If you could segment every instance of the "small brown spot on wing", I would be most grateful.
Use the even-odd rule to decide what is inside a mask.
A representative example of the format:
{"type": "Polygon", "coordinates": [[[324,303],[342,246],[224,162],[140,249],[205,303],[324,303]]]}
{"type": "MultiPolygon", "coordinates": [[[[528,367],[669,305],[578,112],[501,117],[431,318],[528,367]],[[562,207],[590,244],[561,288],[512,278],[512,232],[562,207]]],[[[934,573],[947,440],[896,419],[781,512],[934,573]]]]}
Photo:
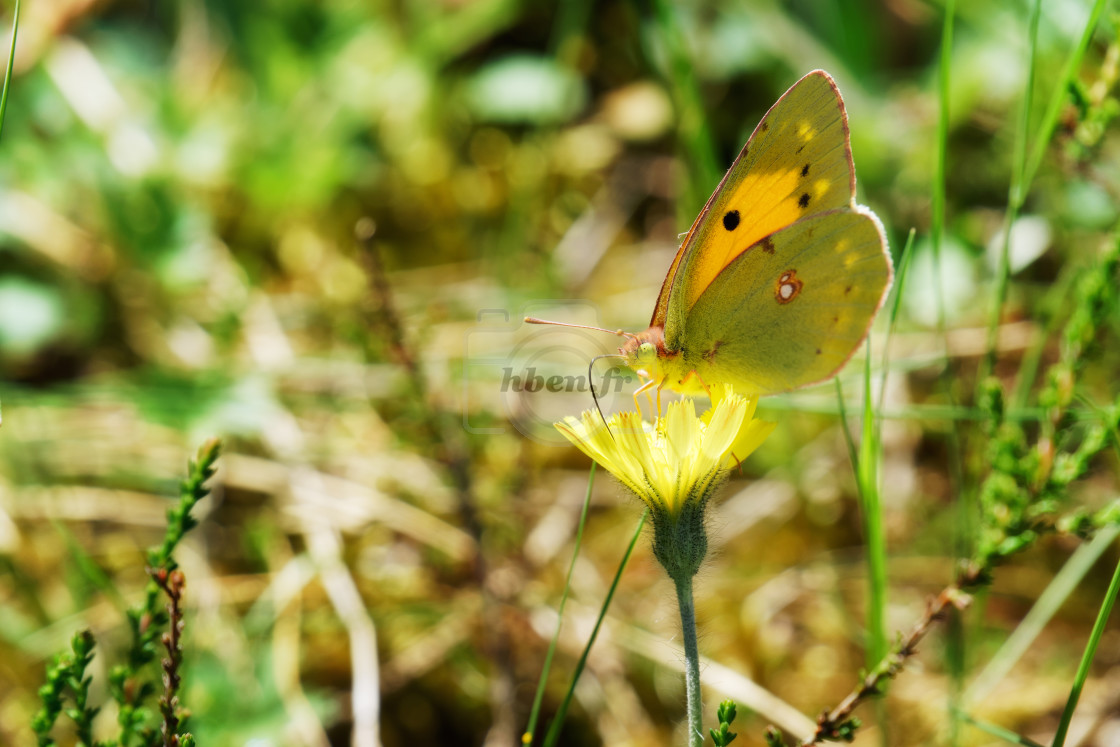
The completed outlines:
{"type": "Polygon", "coordinates": [[[853,287],[852,285],[848,285],[848,287],[847,285],[844,292],[846,296],[848,294],[852,291],[853,287]]]}
{"type": "Polygon", "coordinates": [[[819,348],[816,349],[816,354],[818,355],[822,354],[822,350],[819,348]]]}
{"type": "Polygon", "coordinates": [[[810,164],[806,163],[802,168],[800,173],[802,177],[803,177],[807,176],[810,168],[810,164]]]}
{"type": "Polygon", "coordinates": [[[775,285],[775,298],[779,304],[787,304],[793,301],[800,293],[804,284],[801,280],[797,278],[795,269],[789,269],[781,274],[778,278],[775,285]]]}
{"type": "Polygon", "coordinates": [[[767,122],[763,120],[760,124],[760,131],[763,132],[767,132],[769,128],[769,126],[767,122]]]}
{"type": "Polygon", "coordinates": [[[761,249],[769,254],[773,255],[775,250],[774,244],[771,236],[768,235],[759,241],[758,243],[761,249]]]}
{"type": "Polygon", "coordinates": [[[724,344],[723,341],[716,341],[711,349],[703,353],[701,357],[710,363],[712,363],[720,347],[724,344]]]}

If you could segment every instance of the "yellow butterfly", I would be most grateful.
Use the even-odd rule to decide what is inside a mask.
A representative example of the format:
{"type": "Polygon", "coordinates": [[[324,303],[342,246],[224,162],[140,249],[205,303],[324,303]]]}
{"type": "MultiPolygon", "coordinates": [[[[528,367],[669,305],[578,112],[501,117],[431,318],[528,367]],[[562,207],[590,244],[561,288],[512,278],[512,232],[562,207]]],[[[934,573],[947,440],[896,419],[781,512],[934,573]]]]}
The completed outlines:
{"type": "Polygon", "coordinates": [[[892,266],[883,229],[874,212],[855,203],[855,177],[846,111],[836,83],[825,71],[815,70],[796,82],[767,112],[689,230],[665,278],[648,330],[629,338],[618,352],[646,382],[637,392],[666,387],[689,395],[707,391],[715,383],[727,383],[742,393],[775,394],[825,380],[840,370],[863,340],[892,280],[892,266]]]}

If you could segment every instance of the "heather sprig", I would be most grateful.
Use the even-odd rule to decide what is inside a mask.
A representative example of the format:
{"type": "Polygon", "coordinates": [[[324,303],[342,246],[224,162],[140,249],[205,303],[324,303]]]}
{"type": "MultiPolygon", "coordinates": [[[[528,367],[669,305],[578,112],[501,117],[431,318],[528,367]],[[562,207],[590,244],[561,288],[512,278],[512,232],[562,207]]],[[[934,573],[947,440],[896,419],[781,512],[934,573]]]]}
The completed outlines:
{"type": "Polygon", "coordinates": [[[50,733],[60,714],[64,713],[74,722],[78,744],[93,747],[92,722],[100,709],[92,707],[88,703],[90,679],[85,672],[94,655],[95,642],[91,633],[87,630],[76,633],[71,640],[71,650],[58,656],[47,668],[47,682],[38,690],[42,706],[33,719],[32,728],[36,734],[38,747],[46,747],[56,744],[50,733]],[[64,707],[67,695],[72,702],[71,708],[64,707]]]}
{"type": "Polygon", "coordinates": [[[735,740],[737,734],[730,731],[730,726],[735,720],[737,713],[737,707],[734,701],[727,699],[720,703],[717,713],[717,717],[719,724],[718,728],[713,728],[708,731],[716,747],[725,747],[735,740]]]}
{"type": "Polygon", "coordinates": [[[1048,368],[1037,400],[1043,412],[1035,437],[1030,438],[1022,422],[1008,416],[1003,388],[996,379],[987,379],[981,388],[980,407],[987,414],[988,460],[991,470],[981,486],[979,497],[981,531],[970,563],[985,577],[1006,558],[1030,546],[1041,533],[1054,530],[1055,526],[1067,526],[1084,534],[1089,531],[1088,514],[1081,510],[1068,520],[1057,518],[1071,484],[1085,474],[1092,460],[1113,441],[1120,422],[1120,398],[1098,410],[1098,419],[1080,426],[1070,420],[1070,410],[1076,395],[1077,376],[1084,358],[1092,350],[1098,330],[1117,306],[1117,269],[1120,264],[1120,239],[1114,239],[1099,261],[1082,275],[1072,295],[1074,306],[1061,335],[1059,359],[1048,368]]]}
{"type": "MultiPolygon", "coordinates": [[[[185,580],[174,559],[173,552],[185,534],[198,524],[190,511],[211,491],[205,484],[214,474],[222,442],[212,438],[201,447],[196,458],[188,463],[188,476],[180,483],[180,499],[168,512],[168,525],[162,544],[148,553],[150,579],[142,604],[126,613],[133,638],[126,663],[112,667],[107,680],[111,697],[117,702],[120,733],[116,739],[98,745],[188,747],[194,743],[192,736],[182,731],[187,713],[179,701],[178,693],[181,679],[183,614],[181,602],[185,580]],[[162,662],[164,694],[160,701],[163,729],[158,731],[153,725],[152,711],[143,704],[157,691],[156,683],[147,666],[157,655],[161,643],[168,655],[162,662]],[[168,599],[166,610],[159,607],[161,591],[168,599]]],[[[33,719],[32,726],[41,747],[56,744],[50,734],[60,714],[64,713],[75,723],[78,745],[93,747],[92,723],[99,710],[88,703],[90,679],[84,673],[93,656],[95,641],[90,631],[82,631],[72,638],[71,651],[57,657],[47,668],[46,682],[38,691],[43,706],[33,719]],[[65,707],[66,697],[74,703],[69,709],[65,707]]]]}

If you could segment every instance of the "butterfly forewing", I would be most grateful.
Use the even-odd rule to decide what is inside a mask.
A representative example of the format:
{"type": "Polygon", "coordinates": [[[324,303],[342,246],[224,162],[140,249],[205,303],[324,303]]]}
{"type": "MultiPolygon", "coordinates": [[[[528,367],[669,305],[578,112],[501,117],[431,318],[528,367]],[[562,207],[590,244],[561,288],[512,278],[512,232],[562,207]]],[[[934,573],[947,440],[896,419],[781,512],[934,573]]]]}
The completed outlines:
{"type": "Polygon", "coordinates": [[[855,180],[849,142],[847,119],[838,89],[830,76],[819,69],[805,76],[793,86],[769,109],[686,237],[663,286],[654,314],[653,324],[665,326],[666,344],[675,347],[685,315],[723,269],[752,244],[808,215],[853,204],[855,180]]]}

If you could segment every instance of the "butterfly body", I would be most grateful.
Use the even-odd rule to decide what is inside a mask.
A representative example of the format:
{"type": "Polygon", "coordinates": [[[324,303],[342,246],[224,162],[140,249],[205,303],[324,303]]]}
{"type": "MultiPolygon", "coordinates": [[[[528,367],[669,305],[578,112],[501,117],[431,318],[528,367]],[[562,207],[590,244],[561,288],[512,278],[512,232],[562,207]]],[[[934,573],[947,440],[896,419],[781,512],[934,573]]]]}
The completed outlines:
{"type": "Polygon", "coordinates": [[[774,394],[830,378],[848,360],[865,336],[890,284],[892,270],[882,226],[872,211],[854,203],[855,180],[846,115],[838,89],[826,72],[813,71],[796,83],[766,114],[685,237],[662,286],[648,330],[631,337],[619,352],[650,386],[665,387],[687,394],[705,393],[715,383],[727,383],[743,393],[774,394]]]}

